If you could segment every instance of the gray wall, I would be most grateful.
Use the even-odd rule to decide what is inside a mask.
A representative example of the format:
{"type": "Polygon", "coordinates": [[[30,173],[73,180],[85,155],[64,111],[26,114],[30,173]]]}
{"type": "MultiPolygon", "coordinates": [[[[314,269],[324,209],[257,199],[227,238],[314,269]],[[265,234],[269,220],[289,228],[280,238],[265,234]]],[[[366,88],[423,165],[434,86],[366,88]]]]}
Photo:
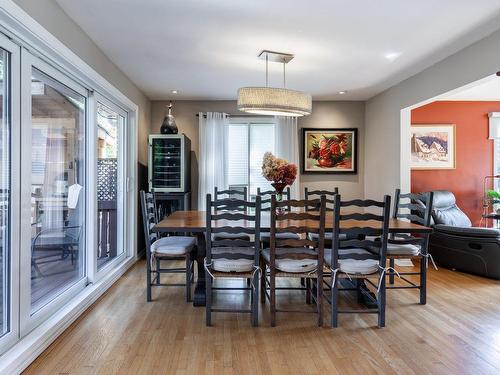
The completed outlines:
{"type": "Polygon", "coordinates": [[[500,70],[500,31],[498,31],[479,41],[389,89],[367,101],[365,115],[365,154],[370,156],[365,159],[365,196],[369,198],[379,198],[383,195],[391,192],[400,185],[401,175],[400,171],[401,127],[400,115],[402,109],[495,73],[500,70]]]}
{"type": "Polygon", "coordinates": [[[149,100],[106,56],[78,25],[70,18],[64,12],[54,0],[14,0],[20,7],[95,70],[116,87],[126,96],[139,106],[138,123],[138,142],[139,150],[138,157],[140,163],[147,164],[147,135],[149,131],[151,109],[149,100]]]}
{"type": "MultiPolygon", "coordinates": [[[[364,171],[364,102],[342,102],[322,101],[313,103],[313,115],[298,120],[299,128],[306,127],[314,127],[323,128],[334,127],[339,128],[352,127],[359,128],[359,144],[358,175],[300,175],[302,192],[305,186],[312,188],[330,189],[338,185],[342,194],[348,197],[362,197],[364,193],[363,175],[364,171]]],[[[197,175],[199,141],[198,136],[198,120],[197,113],[210,111],[223,112],[236,115],[241,114],[236,108],[236,101],[175,101],[173,112],[180,133],[184,133],[192,140],[192,183],[193,207],[196,207],[198,182],[197,175]]],[[[165,114],[168,101],[153,101],[151,106],[152,112],[151,133],[158,133],[165,114]]]]}

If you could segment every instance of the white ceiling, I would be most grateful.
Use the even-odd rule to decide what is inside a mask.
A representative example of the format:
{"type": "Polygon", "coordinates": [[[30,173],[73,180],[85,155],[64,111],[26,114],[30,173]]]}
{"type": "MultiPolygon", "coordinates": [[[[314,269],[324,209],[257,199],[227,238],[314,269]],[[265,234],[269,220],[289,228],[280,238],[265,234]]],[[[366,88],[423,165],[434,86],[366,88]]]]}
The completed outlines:
{"type": "MultiPolygon", "coordinates": [[[[104,0],[56,0],[66,13],[85,31],[116,65],[152,99],[235,99],[237,87],[264,85],[264,62],[256,57],[260,50],[267,49],[296,54],[296,58],[287,65],[287,87],[310,92],[316,100],[338,99],[361,100],[367,99],[496,30],[500,25],[500,0],[308,0],[104,0]],[[383,56],[389,53],[401,53],[397,59],[390,61],[383,56]],[[180,91],[175,97],[170,91],[175,89],[180,91]],[[346,95],[338,95],[340,90],[348,90],[346,95]]],[[[281,85],[282,74],[280,66],[272,65],[270,84],[281,85]]]]}

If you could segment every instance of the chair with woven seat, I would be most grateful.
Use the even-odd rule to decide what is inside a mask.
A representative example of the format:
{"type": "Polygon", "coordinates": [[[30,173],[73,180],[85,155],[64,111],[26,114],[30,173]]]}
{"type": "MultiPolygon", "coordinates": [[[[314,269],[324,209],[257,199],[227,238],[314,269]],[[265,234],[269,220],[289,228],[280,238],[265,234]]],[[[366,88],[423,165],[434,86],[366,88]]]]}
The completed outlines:
{"type": "Polygon", "coordinates": [[[338,327],[338,313],[370,313],[378,315],[378,327],[385,327],[385,289],[386,257],[390,209],[390,196],[385,196],[383,201],[365,200],[358,200],[342,201],[340,195],[335,195],[334,216],[332,234],[332,247],[325,252],[325,264],[329,269],[330,283],[325,283],[330,292],[330,296],[324,295],[331,307],[331,327],[338,327]],[[339,291],[347,291],[356,290],[359,301],[364,294],[377,308],[339,309],[339,291]],[[376,289],[376,295],[372,295],[368,288],[362,287],[363,281],[376,289]],[[339,279],[348,279],[352,282],[345,288],[346,280],[340,288],[339,279]],[[377,278],[376,284],[370,279],[377,278]],[[379,212],[371,214],[371,210],[379,212]],[[371,224],[376,221],[376,225],[371,224]]]}
{"type": "Polygon", "coordinates": [[[256,202],[231,199],[212,200],[211,194],[207,194],[206,204],[207,241],[205,262],[206,290],[206,326],[212,326],[212,312],[228,312],[251,313],[251,325],[258,326],[258,297],[259,289],[258,285],[260,272],[259,264],[260,250],[260,224],[261,206],[260,197],[256,197],[256,202]],[[250,290],[250,309],[231,309],[212,306],[213,293],[216,290],[250,290]],[[234,278],[242,279],[247,281],[247,287],[214,287],[215,279],[234,278]],[[248,238],[228,237],[220,237],[220,233],[229,234],[245,234],[248,238]],[[241,207],[242,211],[234,210],[221,210],[221,207],[236,207],[241,207]],[[253,222],[253,227],[248,225],[253,222]],[[246,225],[242,226],[243,221],[246,225]]]}
{"type": "MultiPolygon", "coordinates": [[[[241,191],[236,189],[236,188],[224,190],[219,190],[216,186],[214,189],[214,199],[219,200],[223,199],[232,201],[225,206],[218,207],[218,211],[226,211],[228,210],[245,212],[245,206],[239,206],[233,201],[238,200],[243,201],[247,201],[247,187],[242,187],[241,191]]],[[[230,239],[241,239],[246,241],[250,241],[250,236],[243,233],[218,233],[213,235],[215,240],[230,239]]]]}
{"type": "Polygon", "coordinates": [[[193,265],[196,246],[196,241],[194,237],[184,236],[177,236],[159,237],[158,234],[152,231],[153,226],[157,224],[156,206],[153,194],[140,191],[140,196],[142,209],[143,223],[146,246],[147,289],[147,301],[152,301],[152,286],[185,286],[186,301],[191,302],[191,291],[194,274],[194,270],[193,265]],[[162,283],[160,278],[162,274],[177,274],[180,273],[185,273],[185,283],[162,283]],[[161,268],[161,261],[167,261],[171,262],[180,259],[185,259],[185,267],[161,268]]]}
{"type": "MultiPolygon", "coordinates": [[[[338,187],[334,187],[333,191],[323,190],[310,190],[305,186],[304,192],[304,196],[306,201],[313,199],[318,199],[321,195],[325,195],[326,199],[326,211],[333,211],[334,207],[334,198],[339,192],[338,187]]],[[[332,234],[329,230],[325,234],[325,247],[331,247],[332,234]]],[[[318,234],[314,233],[307,234],[311,240],[317,240],[317,235],[318,234]]],[[[308,209],[315,209],[307,205],[308,209]]]]}
{"type": "Polygon", "coordinates": [[[270,238],[269,247],[263,250],[261,260],[261,267],[263,271],[263,277],[261,284],[262,301],[265,302],[266,296],[270,301],[271,326],[276,326],[276,312],[314,312],[318,313],[317,325],[322,327],[323,321],[323,290],[322,286],[325,222],[325,206],[326,200],[325,196],[315,200],[286,200],[278,203],[274,194],[271,198],[270,223],[270,238]],[[306,290],[306,302],[310,304],[312,296],[316,305],[316,311],[292,310],[278,309],[276,302],[276,291],[285,289],[306,290]],[[294,278],[306,280],[305,287],[276,287],[276,278],[294,278]],[[280,233],[293,233],[302,234],[297,239],[280,237],[280,233]],[[277,213],[277,208],[292,207],[298,208],[299,212],[289,210],[282,213],[277,213]],[[306,237],[306,233],[318,233],[318,240],[314,241],[306,237]],[[308,204],[316,206],[317,211],[309,211],[305,210],[308,204]],[[312,295],[315,289],[316,296],[312,295]]]}
{"type": "MultiPolygon", "coordinates": [[[[261,198],[262,211],[271,211],[271,198],[276,195],[276,191],[272,190],[265,191],[261,191],[260,188],[257,188],[257,196],[260,196],[261,198]]],[[[282,239],[299,239],[300,237],[295,233],[278,233],[277,236],[282,239]]],[[[267,230],[266,232],[261,232],[261,240],[263,243],[263,247],[268,247],[270,234],[267,230]]],[[[288,186],[283,193],[283,201],[289,201],[291,196],[291,190],[288,186]]],[[[292,207],[284,205],[283,208],[286,211],[290,211],[292,207]]]]}
{"type": "MultiPolygon", "coordinates": [[[[430,256],[428,252],[429,237],[429,233],[422,234],[417,237],[404,233],[397,233],[390,236],[388,241],[387,254],[392,270],[388,271],[389,284],[386,289],[419,289],[420,293],[420,304],[426,304],[426,291],[428,260],[430,256]],[[419,272],[398,272],[398,275],[406,285],[402,285],[394,286],[395,268],[395,259],[416,259],[420,260],[420,268],[419,272]],[[414,275],[418,275],[420,280],[418,285],[406,277],[414,275]]],[[[431,225],[433,192],[421,193],[413,193],[401,194],[400,188],[395,190],[394,207],[392,218],[397,219],[406,219],[418,224],[428,227],[431,225]]]]}

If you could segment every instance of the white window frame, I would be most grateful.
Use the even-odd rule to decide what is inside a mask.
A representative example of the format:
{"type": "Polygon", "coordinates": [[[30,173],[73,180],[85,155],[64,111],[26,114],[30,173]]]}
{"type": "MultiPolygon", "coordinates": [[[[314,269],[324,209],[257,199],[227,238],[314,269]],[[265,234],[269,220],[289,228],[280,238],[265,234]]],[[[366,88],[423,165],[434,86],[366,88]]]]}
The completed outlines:
{"type": "MultiPolygon", "coordinates": [[[[31,327],[25,326],[17,329],[17,335],[12,335],[12,341],[1,340],[0,345],[0,373],[18,373],[28,366],[42,351],[95,301],[128,269],[137,261],[137,234],[136,217],[138,197],[136,177],[137,176],[138,122],[139,112],[138,105],[128,98],[37,22],[19,6],[11,0],[3,0],[0,6],[0,34],[2,39],[9,39],[14,47],[26,49],[44,63],[60,72],[72,81],[76,82],[91,93],[98,92],[127,112],[127,126],[124,147],[127,155],[125,181],[125,199],[126,205],[123,215],[126,220],[124,232],[125,257],[104,275],[78,293],[58,310],[48,315],[46,320],[40,320],[36,329],[34,323],[31,327]]],[[[16,160],[16,150],[14,150],[12,160],[13,169],[20,170],[20,160],[16,160]]],[[[13,118],[12,136],[20,127],[20,118],[13,118]]],[[[87,130],[94,127],[93,114],[87,113],[87,130]]],[[[92,95],[90,95],[86,106],[89,112],[93,107],[92,95]]],[[[19,291],[19,285],[11,283],[14,297],[19,291]]],[[[18,280],[19,269],[13,266],[12,273],[18,280]]],[[[11,184],[20,184],[20,179],[13,175],[11,184]]],[[[11,327],[20,326],[20,322],[11,321],[11,327]]],[[[20,306],[13,299],[11,306],[20,306]]],[[[93,241],[89,238],[86,242],[86,247],[93,241]]],[[[87,155],[87,168],[89,168],[89,155],[87,155]]],[[[19,311],[11,317],[21,315],[19,311]]],[[[11,113],[21,113],[21,109],[11,113]]],[[[14,263],[20,265],[19,259],[14,263]]],[[[16,96],[20,98],[20,91],[16,96]]],[[[17,147],[21,144],[20,138],[17,147]]],[[[20,236],[19,229],[16,235],[20,236]]]]}
{"type": "Polygon", "coordinates": [[[20,228],[19,230],[20,174],[20,162],[19,157],[20,153],[12,150],[16,147],[20,146],[20,50],[19,46],[9,40],[4,36],[0,34],[0,47],[10,54],[10,67],[9,71],[10,75],[9,79],[10,85],[10,112],[11,118],[10,136],[11,140],[10,159],[11,164],[10,179],[10,223],[9,233],[10,259],[9,292],[10,296],[9,307],[7,311],[9,315],[9,331],[0,337],[0,353],[4,352],[7,348],[11,346],[18,340],[19,331],[19,251],[15,251],[19,248],[20,228]]]}
{"type": "MultiPolygon", "coordinates": [[[[20,228],[22,234],[20,242],[20,335],[24,336],[59,309],[72,298],[83,290],[88,283],[86,265],[82,263],[83,269],[83,277],[36,311],[31,313],[31,235],[25,235],[31,232],[31,190],[32,158],[28,151],[32,146],[32,69],[37,69],[54,80],[85,97],[86,107],[88,103],[88,92],[85,88],[39,58],[34,56],[23,47],[21,54],[21,121],[24,125],[21,129],[21,214],[20,228]]],[[[83,243],[86,258],[89,252],[89,242],[85,236],[83,243]]],[[[86,113],[85,129],[86,139],[88,131],[89,123],[86,113]]],[[[85,165],[87,161],[87,152],[85,152],[85,165]]],[[[89,140],[85,139],[86,149],[89,140]]],[[[85,225],[89,219],[85,217],[85,225]]],[[[85,177],[85,187],[88,181],[85,177]]]]}
{"type": "Polygon", "coordinates": [[[88,218],[97,218],[98,211],[97,200],[97,165],[98,153],[97,136],[98,132],[97,119],[97,103],[99,102],[114,111],[125,119],[125,123],[118,128],[118,164],[119,168],[117,182],[117,205],[122,204],[122,207],[117,210],[117,248],[124,250],[98,270],[97,261],[97,246],[98,220],[92,221],[93,225],[88,225],[88,238],[94,238],[92,256],[88,256],[89,282],[97,282],[119,264],[123,262],[125,258],[131,256],[126,252],[124,237],[125,229],[125,225],[118,225],[125,220],[127,187],[126,176],[127,154],[125,151],[127,143],[127,135],[128,113],[123,109],[107,98],[99,93],[94,93],[92,102],[93,120],[95,125],[90,129],[89,136],[92,140],[89,144],[89,168],[88,172],[89,180],[89,187],[91,199],[88,206],[88,218]]]}

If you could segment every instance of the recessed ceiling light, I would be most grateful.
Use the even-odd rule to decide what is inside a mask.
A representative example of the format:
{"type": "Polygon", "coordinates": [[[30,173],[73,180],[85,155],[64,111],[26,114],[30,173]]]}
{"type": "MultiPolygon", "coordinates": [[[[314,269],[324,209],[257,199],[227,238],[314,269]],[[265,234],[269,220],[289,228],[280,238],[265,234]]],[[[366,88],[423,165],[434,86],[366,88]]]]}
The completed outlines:
{"type": "Polygon", "coordinates": [[[178,94],[178,91],[176,90],[172,90],[171,93],[174,94],[178,94]]]}
{"type": "Polygon", "coordinates": [[[384,56],[387,60],[392,61],[393,61],[400,57],[403,54],[400,52],[389,52],[384,55],[384,56]]]}
{"type": "Polygon", "coordinates": [[[347,91],[339,91],[338,94],[343,95],[347,93],[347,91]]]}

